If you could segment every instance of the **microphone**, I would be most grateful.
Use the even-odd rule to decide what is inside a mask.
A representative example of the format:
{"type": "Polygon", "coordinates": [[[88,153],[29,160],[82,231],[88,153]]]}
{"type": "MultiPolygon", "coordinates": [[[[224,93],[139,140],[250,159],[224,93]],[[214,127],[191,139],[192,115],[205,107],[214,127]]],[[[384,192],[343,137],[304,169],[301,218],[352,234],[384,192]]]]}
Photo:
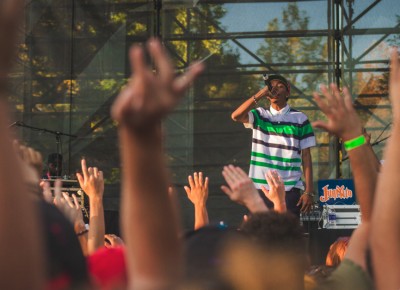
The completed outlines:
{"type": "Polygon", "coordinates": [[[270,81],[268,81],[269,77],[269,75],[267,74],[262,74],[262,75],[264,82],[268,87],[271,92],[272,90],[272,85],[270,81]]]}

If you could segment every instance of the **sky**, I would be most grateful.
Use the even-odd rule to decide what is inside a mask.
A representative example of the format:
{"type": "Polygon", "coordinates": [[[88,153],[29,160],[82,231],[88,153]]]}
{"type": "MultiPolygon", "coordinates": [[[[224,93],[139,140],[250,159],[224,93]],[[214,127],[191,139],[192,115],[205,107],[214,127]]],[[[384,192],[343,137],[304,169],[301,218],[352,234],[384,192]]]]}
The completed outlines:
{"type": "MultiPolygon", "coordinates": [[[[262,31],[266,29],[267,23],[276,17],[281,18],[281,12],[287,5],[287,3],[237,3],[233,4],[225,4],[226,14],[221,20],[222,26],[229,32],[262,31]]],[[[397,19],[396,15],[400,15],[400,4],[398,0],[383,0],[374,7],[355,24],[355,28],[389,28],[394,27],[397,23],[397,19]]],[[[300,9],[305,11],[310,20],[309,29],[327,29],[328,26],[327,13],[328,6],[327,1],[312,1],[298,2],[300,9]]],[[[353,37],[353,55],[356,57],[378,40],[382,35],[365,35],[353,37]]],[[[374,2],[373,0],[364,0],[360,1],[354,1],[354,18],[358,15],[374,2]]],[[[243,39],[239,41],[252,51],[256,52],[263,40],[259,39],[243,39]]],[[[257,63],[248,54],[243,51],[239,51],[241,54],[241,59],[242,63],[257,63]]],[[[380,52],[375,52],[375,56],[380,52]]],[[[379,49],[383,49],[381,45],[379,49]]]]}

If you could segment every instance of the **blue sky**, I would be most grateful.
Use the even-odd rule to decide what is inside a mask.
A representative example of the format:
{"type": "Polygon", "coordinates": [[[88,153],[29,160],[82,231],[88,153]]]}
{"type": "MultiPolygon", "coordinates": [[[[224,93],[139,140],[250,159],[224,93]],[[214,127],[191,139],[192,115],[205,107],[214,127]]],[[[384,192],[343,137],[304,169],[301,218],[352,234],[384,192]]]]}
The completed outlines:
{"type": "MultiPolygon", "coordinates": [[[[239,3],[235,4],[224,4],[227,14],[220,20],[227,32],[262,31],[266,29],[267,23],[276,17],[280,20],[282,13],[282,9],[287,7],[287,3],[239,3]]],[[[400,4],[398,0],[383,0],[364,16],[355,24],[355,28],[375,28],[394,27],[397,23],[396,15],[400,15],[400,4]]],[[[307,2],[298,2],[300,9],[305,11],[310,20],[309,29],[325,29],[328,27],[327,18],[327,1],[311,1],[307,2]]],[[[381,35],[354,36],[353,43],[353,52],[354,56],[358,56],[377,40],[381,35]]],[[[255,52],[263,41],[260,39],[244,39],[239,41],[252,51],[255,52]]],[[[356,16],[371,4],[372,0],[364,0],[362,1],[355,1],[354,7],[354,17],[356,16]]],[[[241,51],[241,61],[244,63],[256,63],[253,59],[244,52],[241,51]]],[[[374,53],[379,55],[379,52],[374,53]]]]}

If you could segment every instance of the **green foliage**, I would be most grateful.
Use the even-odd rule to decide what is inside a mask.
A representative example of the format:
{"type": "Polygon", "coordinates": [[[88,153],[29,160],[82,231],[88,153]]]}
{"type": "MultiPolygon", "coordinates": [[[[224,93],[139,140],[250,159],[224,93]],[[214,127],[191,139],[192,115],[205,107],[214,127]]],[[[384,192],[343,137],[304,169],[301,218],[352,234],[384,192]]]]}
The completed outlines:
{"type": "MultiPolygon", "coordinates": [[[[319,68],[312,62],[326,61],[327,55],[327,41],[322,37],[286,37],[282,38],[266,38],[265,43],[261,45],[257,52],[268,64],[281,63],[294,64],[283,67],[284,69],[293,70],[302,68],[313,69],[319,68]],[[294,63],[310,63],[306,65],[295,66],[294,63]]],[[[301,11],[296,3],[290,3],[282,12],[282,19],[275,18],[267,24],[267,31],[308,31],[309,19],[305,11],[301,11]]],[[[285,76],[297,87],[308,93],[315,89],[316,84],[326,81],[321,74],[297,74],[293,73],[285,76]]]]}
{"type": "MultiPolygon", "coordinates": [[[[258,89],[257,83],[253,77],[245,74],[235,74],[234,72],[239,70],[240,61],[238,51],[233,50],[225,40],[215,39],[196,40],[198,41],[188,40],[170,41],[170,47],[180,59],[176,59],[176,66],[184,68],[191,62],[206,59],[205,62],[208,72],[215,72],[220,71],[220,74],[201,78],[195,85],[196,97],[203,99],[215,99],[238,98],[242,99],[258,89]]],[[[220,22],[220,18],[224,16],[226,12],[222,5],[199,5],[198,10],[192,9],[177,9],[172,17],[171,15],[165,26],[168,34],[175,35],[183,35],[189,32],[195,34],[205,35],[219,32],[218,27],[222,28],[220,22]]],[[[207,109],[207,106],[221,106],[225,108],[231,108],[236,105],[229,101],[223,101],[211,104],[201,104],[202,108],[207,109]]]]}

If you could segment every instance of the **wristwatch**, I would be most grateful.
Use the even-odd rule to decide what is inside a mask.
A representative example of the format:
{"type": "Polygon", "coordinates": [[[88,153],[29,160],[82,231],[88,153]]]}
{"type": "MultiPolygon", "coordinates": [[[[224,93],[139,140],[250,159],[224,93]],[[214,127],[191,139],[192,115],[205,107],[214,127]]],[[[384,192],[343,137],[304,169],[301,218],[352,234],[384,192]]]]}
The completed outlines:
{"type": "Polygon", "coordinates": [[[309,195],[309,196],[313,197],[316,195],[312,192],[304,192],[303,194],[309,195]]]}

